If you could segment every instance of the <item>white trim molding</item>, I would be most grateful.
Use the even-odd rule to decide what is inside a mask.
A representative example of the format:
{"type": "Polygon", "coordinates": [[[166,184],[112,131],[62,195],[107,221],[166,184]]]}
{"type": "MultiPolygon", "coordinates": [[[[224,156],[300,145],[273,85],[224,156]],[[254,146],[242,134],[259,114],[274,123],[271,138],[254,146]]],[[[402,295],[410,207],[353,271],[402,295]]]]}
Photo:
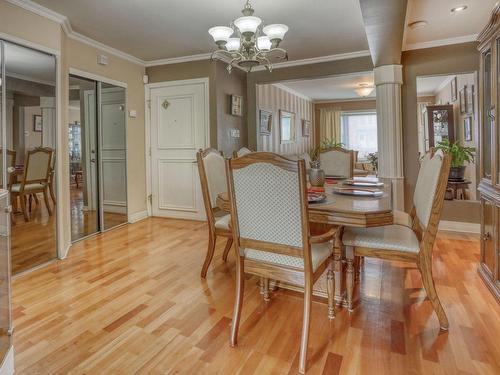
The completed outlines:
{"type": "Polygon", "coordinates": [[[129,223],[132,224],[148,218],[148,211],[146,210],[142,211],[140,211],[129,215],[128,220],[129,223]]]}
{"type": "Polygon", "coordinates": [[[297,91],[289,87],[282,83],[273,83],[275,84],[271,84],[279,89],[289,93],[298,97],[304,99],[308,101],[313,102],[312,98],[308,97],[308,96],[297,91]]]}
{"type": "Polygon", "coordinates": [[[6,354],[3,361],[0,366],[0,375],[13,375],[14,373],[14,347],[11,345],[6,354]]]}
{"type": "Polygon", "coordinates": [[[200,54],[178,57],[161,59],[155,60],[145,61],[145,65],[146,67],[150,67],[164,65],[174,64],[186,62],[206,60],[210,59],[211,55],[211,53],[202,53],[204,54],[200,54]]]}
{"type": "Polygon", "coordinates": [[[439,224],[439,230],[444,231],[449,231],[467,233],[476,234],[480,234],[480,224],[478,223],[461,222],[453,221],[441,220],[439,224]]]}
{"type": "Polygon", "coordinates": [[[477,40],[478,34],[472,34],[468,35],[450,38],[430,41],[410,44],[406,44],[402,51],[422,49],[442,46],[446,45],[450,45],[463,43],[472,42],[477,40]]]}
{"type": "Polygon", "coordinates": [[[96,81],[101,81],[101,82],[120,87],[127,89],[127,83],[111,79],[98,75],[91,73],[75,68],[70,67],[69,70],[69,74],[96,81]]]}

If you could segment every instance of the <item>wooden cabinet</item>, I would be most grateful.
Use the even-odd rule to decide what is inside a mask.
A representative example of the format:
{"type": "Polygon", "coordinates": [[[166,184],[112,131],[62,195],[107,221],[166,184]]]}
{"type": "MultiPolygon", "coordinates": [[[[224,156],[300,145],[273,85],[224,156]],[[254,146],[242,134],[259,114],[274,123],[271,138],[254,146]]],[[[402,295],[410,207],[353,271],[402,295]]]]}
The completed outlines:
{"type": "Polygon", "coordinates": [[[489,23],[479,35],[480,66],[479,83],[479,128],[480,134],[479,141],[480,179],[479,190],[481,198],[481,251],[479,271],[480,275],[500,303],[500,169],[500,123],[497,113],[500,105],[500,4],[499,2],[494,9],[489,23]]]}

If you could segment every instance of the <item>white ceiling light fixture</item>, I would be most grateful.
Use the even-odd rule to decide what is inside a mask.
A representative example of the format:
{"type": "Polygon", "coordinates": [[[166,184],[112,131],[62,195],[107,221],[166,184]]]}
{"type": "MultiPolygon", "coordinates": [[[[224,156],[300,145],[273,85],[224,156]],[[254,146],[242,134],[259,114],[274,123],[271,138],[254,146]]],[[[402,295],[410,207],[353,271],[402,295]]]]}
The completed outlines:
{"type": "Polygon", "coordinates": [[[360,87],[354,90],[358,96],[362,97],[366,97],[370,95],[373,91],[374,89],[373,85],[371,85],[368,83],[361,83],[357,85],[360,87]]]}
{"type": "Polygon", "coordinates": [[[287,51],[278,47],[288,30],[288,26],[281,24],[273,24],[263,27],[261,19],[253,15],[255,11],[247,0],[242,11],[244,17],[239,17],[231,23],[230,27],[222,26],[211,27],[208,31],[213,38],[219,49],[213,52],[211,58],[221,60],[228,63],[227,69],[230,74],[233,67],[237,66],[249,72],[256,66],[263,65],[271,72],[272,70],[272,60],[277,59],[288,60],[288,56],[287,51]],[[231,37],[236,32],[238,37],[231,37]]]}
{"type": "Polygon", "coordinates": [[[417,20],[419,21],[415,21],[408,24],[408,27],[413,30],[420,29],[426,27],[428,24],[428,22],[424,20],[417,20]]]}
{"type": "Polygon", "coordinates": [[[467,5],[460,5],[462,6],[458,6],[451,9],[451,12],[454,13],[465,11],[468,7],[467,5]]]}

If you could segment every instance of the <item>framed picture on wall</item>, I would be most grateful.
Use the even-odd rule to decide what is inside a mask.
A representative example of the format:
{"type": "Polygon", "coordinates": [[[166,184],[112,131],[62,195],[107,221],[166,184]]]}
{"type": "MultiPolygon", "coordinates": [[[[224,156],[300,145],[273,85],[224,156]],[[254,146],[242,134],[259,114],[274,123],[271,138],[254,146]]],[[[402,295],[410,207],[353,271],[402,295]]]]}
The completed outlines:
{"type": "Polygon", "coordinates": [[[455,76],[451,81],[450,88],[451,86],[451,101],[453,102],[457,100],[457,77],[455,76]]]}
{"type": "Polygon", "coordinates": [[[470,116],[464,118],[464,141],[472,141],[472,117],[470,116]]]}
{"type": "Polygon", "coordinates": [[[38,132],[42,132],[42,116],[40,115],[34,115],[33,118],[33,131],[38,132]]]}
{"type": "Polygon", "coordinates": [[[268,136],[271,134],[272,128],[273,115],[272,111],[262,110],[263,109],[259,110],[259,121],[260,127],[259,125],[260,133],[261,135],[268,136]]]}
{"type": "Polygon", "coordinates": [[[280,144],[295,143],[295,114],[291,112],[284,110],[280,110],[279,113],[280,137],[280,144]]]}
{"type": "Polygon", "coordinates": [[[467,91],[466,106],[466,113],[472,115],[474,114],[474,98],[475,94],[474,89],[474,85],[470,85],[470,87],[467,91]]]}
{"type": "Polygon", "coordinates": [[[302,121],[302,136],[305,137],[309,137],[310,135],[311,121],[304,119],[302,121]]]}
{"type": "Polygon", "coordinates": [[[243,100],[242,96],[236,95],[231,95],[231,115],[238,116],[242,116],[242,108],[243,100]]]}
{"type": "Polygon", "coordinates": [[[459,100],[460,112],[461,114],[465,114],[467,110],[467,86],[464,86],[460,89],[459,94],[459,100]]]}

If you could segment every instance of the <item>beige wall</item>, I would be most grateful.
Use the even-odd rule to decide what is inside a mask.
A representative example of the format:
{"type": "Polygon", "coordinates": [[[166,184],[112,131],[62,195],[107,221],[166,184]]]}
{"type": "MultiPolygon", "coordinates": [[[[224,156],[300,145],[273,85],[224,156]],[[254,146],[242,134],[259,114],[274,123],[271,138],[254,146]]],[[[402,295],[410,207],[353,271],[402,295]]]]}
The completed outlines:
{"type": "MultiPolygon", "coordinates": [[[[417,50],[407,51],[402,53],[403,76],[402,96],[403,116],[403,144],[405,188],[405,209],[410,211],[412,204],[412,198],[419,169],[418,144],[417,105],[417,87],[416,80],[418,76],[465,73],[479,71],[479,56],[475,42],[417,50]]],[[[477,223],[479,219],[479,212],[480,208],[478,202],[445,202],[445,208],[442,215],[442,220],[473,222],[477,223]]]]}
{"type": "Polygon", "coordinates": [[[24,144],[25,150],[30,150],[34,148],[42,146],[42,132],[38,132],[34,131],[34,116],[37,115],[42,116],[41,108],[38,106],[29,106],[27,107],[23,107],[24,115],[24,144]]]}
{"type": "Polygon", "coordinates": [[[283,89],[271,84],[257,86],[257,106],[259,110],[261,109],[269,111],[273,113],[272,130],[270,135],[258,135],[258,146],[256,150],[274,152],[285,155],[290,155],[301,154],[307,152],[314,147],[313,102],[283,89]],[[280,133],[279,116],[280,110],[283,110],[294,113],[295,129],[295,142],[292,143],[280,144],[280,133]],[[308,137],[302,137],[302,119],[311,121],[311,135],[308,137]]]}
{"type": "Polygon", "coordinates": [[[61,88],[60,97],[61,105],[58,109],[59,125],[58,131],[59,141],[57,148],[58,168],[57,174],[58,194],[57,212],[60,225],[60,230],[58,235],[59,255],[65,256],[71,240],[70,232],[69,175],[68,151],[67,130],[66,124],[68,120],[68,80],[69,68],[72,67],[111,79],[127,83],[128,87],[127,108],[137,110],[138,115],[136,119],[128,119],[127,133],[128,139],[128,177],[129,215],[146,210],[144,120],[144,87],[142,83],[142,77],[144,73],[144,67],[116,57],[106,52],[99,52],[108,56],[109,64],[105,67],[97,65],[97,57],[99,50],[69,38],[65,34],[58,23],[25,10],[4,1],[0,1],[0,38],[16,42],[28,46],[37,47],[45,51],[55,53],[58,57],[58,77],[61,88]]]}
{"type": "Polygon", "coordinates": [[[320,135],[320,110],[323,108],[337,108],[343,111],[348,111],[371,110],[376,110],[376,99],[370,100],[363,100],[341,101],[323,102],[314,104],[314,113],[316,138],[317,142],[321,142],[320,135]]]}

